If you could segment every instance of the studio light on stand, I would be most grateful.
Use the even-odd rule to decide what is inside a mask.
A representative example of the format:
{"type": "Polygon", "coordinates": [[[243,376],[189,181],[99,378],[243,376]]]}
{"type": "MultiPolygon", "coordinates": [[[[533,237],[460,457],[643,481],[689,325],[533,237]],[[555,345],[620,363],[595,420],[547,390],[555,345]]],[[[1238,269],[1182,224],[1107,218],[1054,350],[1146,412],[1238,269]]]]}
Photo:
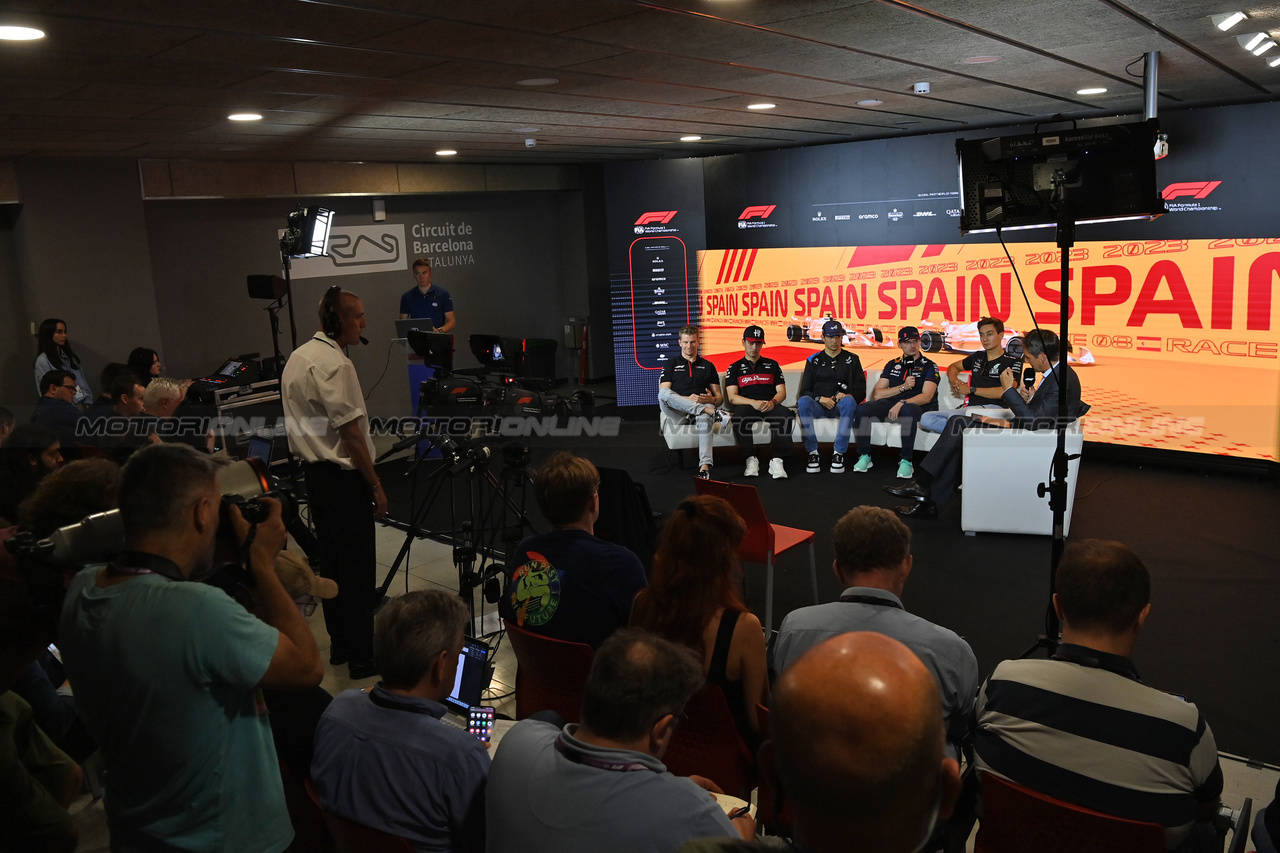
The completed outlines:
{"type": "Polygon", "coordinates": [[[300,206],[288,215],[288,225],[280,242],[280,246],[289,311],[292,349],[297,347],[297,335],[291,288],[291,259],[326,256],[334,212],[325,208],[300,206]]]}

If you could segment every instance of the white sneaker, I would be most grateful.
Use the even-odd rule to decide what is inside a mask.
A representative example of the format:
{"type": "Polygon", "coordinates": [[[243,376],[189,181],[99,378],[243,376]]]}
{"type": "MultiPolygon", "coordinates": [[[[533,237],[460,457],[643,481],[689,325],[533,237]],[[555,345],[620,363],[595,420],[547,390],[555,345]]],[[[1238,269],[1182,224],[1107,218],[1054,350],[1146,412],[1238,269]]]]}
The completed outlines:
{"type": "Polygon", "coordinates": [[[746,458],[744,474],[745,477],[758,477],[760,472],[760,466],[758,457],[754,456],[746,458]]]}
{"type": "Polygon", "coordinates": [[[813,452],[808,455],[806,470],[807,473],[820,473],[820,457],[818,452],[813,452]]]}
{"type": "Polygon", "coordinates": [[[868,471],[873,467],[873,463],[871,457],[863,453],[853,467],[854,472],[860,473],[864,473],[868,471]]]}
{"type": "Polygon", "coordinates": [[[770,460],[768,470],[773,479],[784,479],[788,477],[784,466],[783,460],[776,457],[770,460]]]}
{"type": "Polygon", "coordinates": [[[845,469],[844,460],[844,454],[840,453],[833,453],[830,463],[829,472],[835,474],[843,473],[845,469]]]}

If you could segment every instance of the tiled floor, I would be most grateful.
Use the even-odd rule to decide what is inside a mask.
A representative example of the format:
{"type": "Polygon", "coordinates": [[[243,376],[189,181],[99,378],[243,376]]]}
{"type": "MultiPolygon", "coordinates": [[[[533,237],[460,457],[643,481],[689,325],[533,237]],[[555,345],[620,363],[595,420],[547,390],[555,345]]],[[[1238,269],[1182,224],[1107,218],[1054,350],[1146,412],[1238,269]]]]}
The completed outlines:
{"type": "MultiPolygon", "coordinates": [[[[402,594],[408,589],[441,588],[451,592],[457,592],[458,580],[451,547],[431,541],[415,539],[411,544],[408,557],[389,590],[390,595],[402,594]]],[[[1268,767],[1251,767],[1242,760],[1224,754],[1221,759],[1225,779],[1224,802],[1238,809],[1246,796],[1253,798],[1254,812],[1269,803],[1274,794],[1280,769],[1268,767]]],[[[105,853],[109,848],[101,802],[84,795],[72,807],[81,831],[81,842],[77,849],[83,853],[105,853]]],[[[508,644],[502,641],[497,648],[493,681],[486,697],[497,709],[499,715],[514,717],[515,658],[508,644]]],[[[348,677],[346,665],[334,668],[327,663],[329,641],[324,625],[321,607],[308,621],[325,661],[325,674],[322,684],[333,695],[350,688],[365,687],[376,683],[376,677],[354,682],[348,677]]],[[[379,566],[378,579],[383,580],[405,541],[405,534],[395,528],[380,526],[377,533],[379,566]]],[[[483,602],[483,597],[476,593],[476,616],[483,610],[488,624],[493,624],[495,607],[483,602]]],[[[967,849],[973,850],[972,835],[967,849]]]]}

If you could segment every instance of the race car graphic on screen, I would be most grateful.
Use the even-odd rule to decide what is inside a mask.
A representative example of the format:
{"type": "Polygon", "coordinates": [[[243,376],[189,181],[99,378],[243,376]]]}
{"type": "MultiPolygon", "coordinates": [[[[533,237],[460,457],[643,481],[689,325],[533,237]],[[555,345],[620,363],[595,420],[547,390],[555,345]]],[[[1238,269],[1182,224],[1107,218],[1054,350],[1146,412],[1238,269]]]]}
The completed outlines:
{"type": "MultiPolygon", "coordinates": [[[[982,350],[976,322],[960,324],[944,321],[940,324],[924,321],[917,324],[920,334],[921,351],[928,353],[947,352],[965,355],[982,350]]],[[[896,348],[895,335],[886,333],[877,327],[867,326],[863,332],[847,326],[841,344],[856,348],[896,348]]],[[[821,328],[826,321],[834,318],[829,314],[819,318],[790,318],[797,323],[787,327],[787,339],[792,342],[822,343],[821,328]]],[[[1068,347],[1068,362],[1073,365],[1087,366],[1095,363],[1095,357],[1086,346],[1068,347]]],[[[1003,337],[1003,347],[1012,355],[1019,358],[1023,352],[1021,333],[1006,327],[1003,337]]]]}

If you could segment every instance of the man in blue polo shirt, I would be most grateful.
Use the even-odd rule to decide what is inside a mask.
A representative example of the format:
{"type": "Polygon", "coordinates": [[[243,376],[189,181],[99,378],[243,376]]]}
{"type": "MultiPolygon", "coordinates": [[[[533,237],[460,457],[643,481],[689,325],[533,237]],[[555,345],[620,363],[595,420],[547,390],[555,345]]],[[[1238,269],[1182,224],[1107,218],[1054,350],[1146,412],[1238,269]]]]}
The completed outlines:
{"type": "Polygon", "coordinates": [[[418,285],[401,296],[399,319],[429,319],[435,327],[435,331],[443,333],[451,333],[456,324],[453,302],[449,292],[437,286],[432,285],[432,267],[430,261],[422,256],[413,262],[413,273],[418,285]]]}

